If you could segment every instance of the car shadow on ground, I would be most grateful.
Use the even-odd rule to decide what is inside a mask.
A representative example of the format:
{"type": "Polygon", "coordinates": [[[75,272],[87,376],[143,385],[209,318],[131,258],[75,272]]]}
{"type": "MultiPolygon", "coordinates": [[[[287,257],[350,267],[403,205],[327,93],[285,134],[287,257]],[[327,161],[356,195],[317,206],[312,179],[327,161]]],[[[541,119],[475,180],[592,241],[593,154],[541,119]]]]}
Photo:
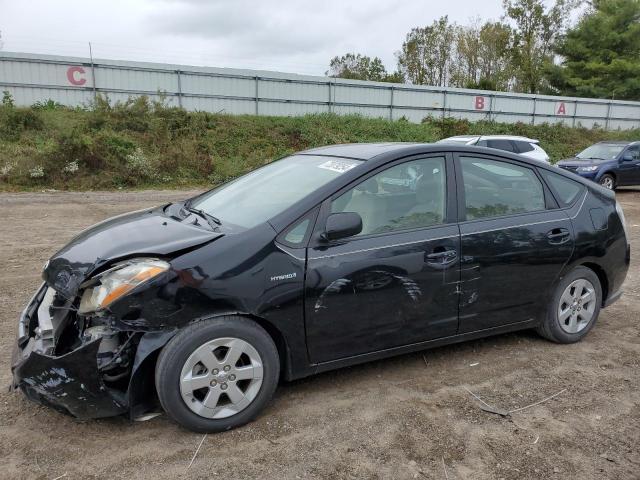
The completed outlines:
{"type": "Polygon", "coordinates": [[[387,374],[393,375],[397,381],[401,381],[402,371],[414,366],[427,371],[430,367],[465,366],[476,363],[478,357],[501,350],[508,350],[514,347],[521,348],[524,342],[531,345],[540,344],[550,344],[532,330],[523,330],[449,345],[441,346],[367,362],[359,365],[350,366],[320,373],[300,379],[291,381],[281,381],[276,396],[280,390],[284,393],[289,390],[294,390],[300,388],[308,388],[322,390],[326,388],[330,389],[338,383],[350,384],[355,381],[367,380],[370,375],[383,376],[387,374]]]}
{"type": "MultiPolygon", "coordinates": [[[[472,367],[482,365],[482,356],[506,353],[514,348],[523,349],[523,344],[535,347],[551,344],[539,336],[532,330],[523,330],[454,344],[436,347],[337,369],[312,375],[301,379],[290,381],[281,380],[272,402],[258,418],[267,417],[278,412],[287,398],[294,397],[304,402],[304,397],[319,395],[331,396],[337,387],[350,389],[355,384],[364,384],[368,382],[402,384],[414,380],[422,383],[426,390],[434,390],[442,386],[441,379],[430,385],[436,370],[440,376],[444,369],[447,373],[449,383],[470,384],[477,380],[472,367]],[[458,369],[458,375],[450,375],[453,369],[458,369]]],[[[104,425],[117,430],[131,428],[132,422],[125,416],[117,416],[83,421],[73,419],[77,423],[87,425],[104,425]]],[[[177,429],[185,433],[191,433],[177,425],[171,424],[177,429]]],[[[161,417],[167,418],[162,412],[161,417]]]]}

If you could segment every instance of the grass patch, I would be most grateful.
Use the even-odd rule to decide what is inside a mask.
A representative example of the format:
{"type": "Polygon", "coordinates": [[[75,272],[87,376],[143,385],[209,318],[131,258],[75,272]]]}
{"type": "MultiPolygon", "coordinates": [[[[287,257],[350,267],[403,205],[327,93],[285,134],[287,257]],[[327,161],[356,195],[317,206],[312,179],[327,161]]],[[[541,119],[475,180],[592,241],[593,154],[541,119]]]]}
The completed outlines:
{"type": "Polygon", "coordinates": [[[310,115],[298,117],[237,116],[204,112],[190,112],[142,97],[113,105],[100,97],[90,109],[72,109],[50,102],[26,108],[15,107],[11,98],[6,94],[0,106],[0,189],[13,191],[52,188],[66,190],[133,188],[178,188],[211,186],[242,174],[282,156],[304,149],[330,144],[358,142],[431,142],[454,134],[513,134],[537,138],[554,161],[570,156],[598,141],[612,139],[640,139],[640,130],[622,131],[606,131],[602,129],[571,128],[557,125],[504,124],[486,121],[472,122],[464,120],[428,118],[418,125],[402,119],[394,121],[328,114],[310,115]]]}

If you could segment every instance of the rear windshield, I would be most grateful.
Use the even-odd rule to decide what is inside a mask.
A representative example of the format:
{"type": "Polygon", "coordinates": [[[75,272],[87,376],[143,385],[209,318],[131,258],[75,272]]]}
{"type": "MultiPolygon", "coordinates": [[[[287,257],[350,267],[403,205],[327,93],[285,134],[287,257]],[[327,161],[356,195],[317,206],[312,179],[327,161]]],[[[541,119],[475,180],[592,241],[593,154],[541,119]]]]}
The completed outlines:
{"type": "Polygon", "coordinates": [[[274,162],[215,189],[194,200],[192,206],[201,209],[226,223],[246,228],[251,228],[279,214],[312,192],[363,162],[359,160],[319,156],[295,155],[274,162]]]}

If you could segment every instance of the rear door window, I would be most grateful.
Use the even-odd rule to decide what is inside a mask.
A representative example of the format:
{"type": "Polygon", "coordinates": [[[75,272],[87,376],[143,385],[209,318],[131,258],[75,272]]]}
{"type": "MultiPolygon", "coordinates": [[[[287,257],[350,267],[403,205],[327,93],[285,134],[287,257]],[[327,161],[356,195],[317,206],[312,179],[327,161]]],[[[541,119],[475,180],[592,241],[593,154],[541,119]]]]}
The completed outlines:
{"type": "Polygon", "coordinates": [[[532,169],[509,163],[481,158],[462,156],[460,160],[464,185],[466,220],[470,220],[545,210],[545,202],[543,186],[540,180],[532,169]]]}

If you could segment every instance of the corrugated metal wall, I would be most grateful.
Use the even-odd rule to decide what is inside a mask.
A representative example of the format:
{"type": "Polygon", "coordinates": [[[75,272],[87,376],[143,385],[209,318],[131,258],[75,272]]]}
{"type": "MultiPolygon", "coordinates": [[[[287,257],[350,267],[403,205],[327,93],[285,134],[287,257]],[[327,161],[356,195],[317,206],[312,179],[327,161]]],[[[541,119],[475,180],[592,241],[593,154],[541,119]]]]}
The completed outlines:
{"type": "Polygon", "coordinates": [[[289,116],[313,113],[330,112],[396,119],[403,118],[419,123],[426,116],[445,116],[472,120],[489,119],[500,122],[555,123],[591,128],[597,125],[609,129],[640,128],[640,102],[572,98],[460,89],[428,87],[316,77],[264,71],[194,67],[178,65],[99,60],[92,63],[87,58],[67,57],[0,52],[0,90],[9,90],[18,105],[30,105],[50,99],[69,106],[89,105],[96,94],[102,94],[114,101],[121,101],[136,95],[147,95],[156,99],[161,91],[169,104],[180,105],[187,109],[229,113],[289,116]]]}

